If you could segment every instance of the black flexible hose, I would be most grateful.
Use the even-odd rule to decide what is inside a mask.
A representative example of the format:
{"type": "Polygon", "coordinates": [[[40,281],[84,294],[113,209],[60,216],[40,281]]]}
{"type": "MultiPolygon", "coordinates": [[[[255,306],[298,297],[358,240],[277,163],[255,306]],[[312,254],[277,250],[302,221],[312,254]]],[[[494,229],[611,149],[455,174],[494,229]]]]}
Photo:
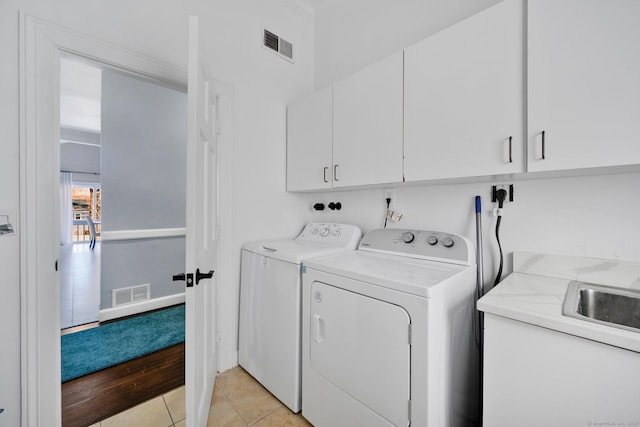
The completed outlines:
{"type": "Polygon", "coordinates": [[[387,225],[389,210],[390,206],[391,198],[386,198],[386,202],[387,206],[385,213],[385,216],[384,227],[382,227],[386,229],[387,225]]]}
{"type": "Polygon", "coordinates": [[[495,232],[496,238],[498,245],[500,257],[499,267],[497,275],[494,284],[495,287],[500,281],[503,269],[503,253],[500,240],[499,233],[502,216],[500,214],[497,219],[495,232]]]}

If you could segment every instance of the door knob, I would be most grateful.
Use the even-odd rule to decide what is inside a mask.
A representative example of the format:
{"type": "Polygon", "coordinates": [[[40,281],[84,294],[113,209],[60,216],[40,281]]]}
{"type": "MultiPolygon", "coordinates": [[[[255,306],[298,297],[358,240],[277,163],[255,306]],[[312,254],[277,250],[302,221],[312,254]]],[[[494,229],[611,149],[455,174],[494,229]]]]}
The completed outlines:
{"type": "Polygon", "coordinates": [[[207,273],[201,273],[199,269],[199,267],[196,271],[196,285],[198,285],[200,280],[203,279],[208,279],[212,278],[214,274],[214,270],[211,270],[207,273]]]}
{"type": "Polygon", "coordinates": [[[189,274],[181,273],[172,276],[172,280],[175,281],[185,281],[186,279],[186,286],[188,287],[192,287],[193,285],[193,274],[189,274]]]}

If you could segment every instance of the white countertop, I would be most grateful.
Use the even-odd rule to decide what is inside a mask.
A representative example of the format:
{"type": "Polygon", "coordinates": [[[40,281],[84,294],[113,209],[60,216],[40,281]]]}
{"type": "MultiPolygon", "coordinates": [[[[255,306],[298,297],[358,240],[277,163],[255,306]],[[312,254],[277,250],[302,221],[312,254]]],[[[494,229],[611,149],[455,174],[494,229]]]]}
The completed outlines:
{"type": "Polygon", "coordinates": [[[514,272],[506,278],[478,301],[477,308],[481,311],[581,337],[638,352],[640,352],[640,332],[634,332],[569,317],[562,316],[562,306],[568,284],[574,280],[603,285],[640,290],[640,263],[558,255],[547,255],[525,252],[514,252],[514,272]]]}

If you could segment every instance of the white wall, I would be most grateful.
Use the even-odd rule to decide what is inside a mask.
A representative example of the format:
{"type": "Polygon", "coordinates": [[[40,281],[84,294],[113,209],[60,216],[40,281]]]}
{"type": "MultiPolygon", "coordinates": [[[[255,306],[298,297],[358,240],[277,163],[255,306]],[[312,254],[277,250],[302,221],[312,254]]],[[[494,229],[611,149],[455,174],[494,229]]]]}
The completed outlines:
{"type": "Polygon", "coordinates": [[[315,87],[319,89],[393,53],[445,28],[483,9],[499,2],[501,0],[403,0],[399,1],[377,0],[351,0],[343,2],[334,2],[336,7],[326,9],[316,17],[315,48],[315,87]]]}
{"type": "Polygon", "coordinates": [[[77,143],[66,142],[60,144],[60,170],[66,172],[93,174],[100,175],[100,145],[77,144],[77,143]]]}
{"type": "MultiPolygon", "coordinates": [[[[637,213],[640,208],[640,200],[636,196],[640,173],[497,182],[514,184],[515,202],[505,205],[500,232],[502,246],[506,256],[506,273],[511,272],[511,252],[518,250],[640,261],[640,230],[637,213]]],[[[498,257],[495,229],[496,219],[493,213],[494,204],[490,203],[491,182],[478,183],[401,186],[396,186],[396,209],[405,215],[399,223],[388,223],[389,227],[423,229],[459,233],[475,242],[475,195],[481,195],[483,205],[483,236],[485,284],[492,284],[497,271],[498,257]]],[[[313,197],[314,201],[341,201],[342,211],[314,213],[313,220],[354,223],[366,231],[382,227],[385,209],[382,188],[319,194],[313,197]]]]}
{"type": "MultiPolygon", "coordinates": [[[[515,202],[505,207],[501,233],[503,248],[507,254],[520,250],[579,255],[640,261],[640,230],[637,213],[640,209],[637,186],[640,181],[640,173],[515,181],[515,202]]],[[[394,2],[355,0],[348,4],[318,16],[316,22],[316,43],[315,86],[320,88],[415,42],[484,8],[497,2],[493,0],[476,1],[460,0],[449,2],[432,0],[427,2],[413,1],[394,2]]],[[[484,207],[483,221],[485,256],[485,280],[491,283],[497,268],[497,247],[494,236],[495,219],[491,211],[490,194],[491,182],[459,184],[398,185],[396,207],[405,214],[403,221],[391,226],[438,230],[458,233],[475,240],[474,195],[482,195],[484,207]]],[[[337,213],[313,213],[312,219],[350,222],[360,226],[365,231],[382,226],[385,205],[381,189],[346,191],[312,196],[313,201],[341,201],[344,207],[337,213]]],[[[507,256],[507,274],[510,270],[511,257],[507,256]]]]}
{"type": "MultiPolygon", "coordinates": [[[[30,14],[105,41],[186,67],[188,14],[199,14],[209,43],[207,52],[214,76],[233,85],[235,94],[234,110],[235,142],[235,190],[234,247],[225,249],[235,252],[234,281],[219,285],[232,288],[232,294],[238,294],[239,247],[244,240],[294,235],[304,222],[307,196],[285,194],[285,110],[287,102],[313,90],[313,26],[311,17],[287,0],[189,0],[184,2],[140,0],[135,2],[120,0],[98,0],[90,2],[75,0],[52,2],[45,0],[5,0],[0,3],[0,52],[3,64],[0,68],[0,115],[3,135],[0,160],[0,209],[19,209],[19,8],[30,14]],[[261,47],[262,25],[268,26],[294,44],[296,63],[292,64],[277,57],[261,47]]],[[[6,410],[0,417],[0,425],[20,425],[20,279],[19,236],[0,237],[0,281],[3,287],[0,302],[0,322],[3,326],[2,344],[0,348],[0,379],[0,407],[6,410]]],[[[236,309],[220,323],[236,325],[236,309]]],[[[222,345],[236,348],[234,336],[222,345]]],[[[236,300],[221,302],[237,308],[236,300]]]]}
{"type": "MultiPolygon", "coordinates": [[[[0,98],[0,121],[3,127],[3,137],[0,147],[3,154],[0,158],[0,191],[0,209],[13,209],[18,213],[19,197],[19,109],[18,59],[18,19],[17,2],[10,8],[7,2],[0,3],[0,53],[3,65],[0,69],[0,91],[5,95],[0,98]]],[[[0,237],[0,281],[3,295],[0,299],[0,321],[3,326],[2,343],[0,347],[0,377],[2,381],[0,388],[0,407],[6,410],[0,417],[0,425],[20,426],[20,283],[19,234],[15,235],[0,237]]],[[[19,224],[16,232],[20,233],[19,224]]]]}

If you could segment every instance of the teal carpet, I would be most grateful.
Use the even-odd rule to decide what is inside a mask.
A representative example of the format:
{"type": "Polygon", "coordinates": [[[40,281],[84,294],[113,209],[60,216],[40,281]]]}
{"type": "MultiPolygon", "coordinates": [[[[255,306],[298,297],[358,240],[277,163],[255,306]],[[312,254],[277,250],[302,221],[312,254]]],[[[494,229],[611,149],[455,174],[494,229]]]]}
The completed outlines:
{"type": "Polygon", "coordinates": [[[110,323],[90,329],[61,336],[62,383],[70,380],[144,355],[185,341],[185,306],[181,305],[166,309],[110,323]]]}

